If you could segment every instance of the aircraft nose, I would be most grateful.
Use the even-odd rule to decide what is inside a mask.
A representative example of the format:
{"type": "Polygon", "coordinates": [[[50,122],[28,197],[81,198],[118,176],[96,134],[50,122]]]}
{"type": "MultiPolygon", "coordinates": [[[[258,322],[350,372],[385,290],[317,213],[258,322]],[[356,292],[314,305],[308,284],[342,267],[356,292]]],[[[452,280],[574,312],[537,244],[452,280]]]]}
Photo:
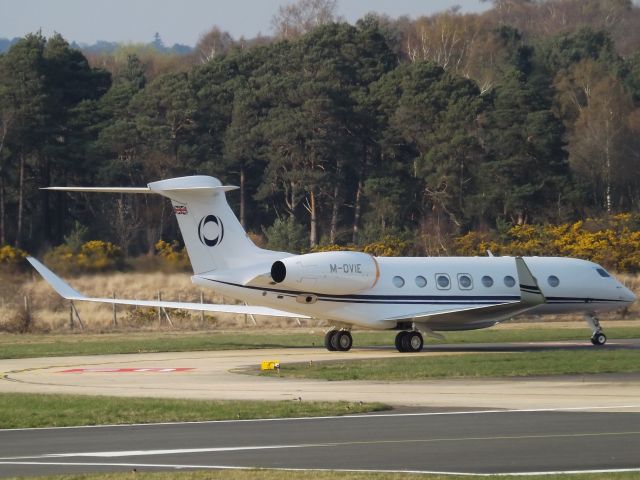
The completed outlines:
{"type": "Polygon", "coordinates": [[[635,294],[628,288],[623,286],[623,291],[624,299],[627,303],[632,304],[636,299],[637,298],[635,294]]]}

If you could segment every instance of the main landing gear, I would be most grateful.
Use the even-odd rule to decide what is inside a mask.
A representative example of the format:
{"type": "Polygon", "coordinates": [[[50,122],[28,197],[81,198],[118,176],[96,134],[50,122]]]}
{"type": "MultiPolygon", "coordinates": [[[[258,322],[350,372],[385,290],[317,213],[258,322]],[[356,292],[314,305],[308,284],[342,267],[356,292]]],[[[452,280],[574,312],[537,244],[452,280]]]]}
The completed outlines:
{"type": "Polygon", "coordinates": [[[592,332],[591,340],[592,344],[596,346],[602,346],[606,344],[607,338],[602,329],[598,319],[595,315],[591,314],[589,315],[585,315],[585,319],[591,328],[593,333],[592,332]]]}
{"type": "MultiPolygon", "coordinates": [[[[350,331],[344,330],[332,329],[325,334],[324,341],[325,348],[330,351],[349,351],[354,343],[350,331]]],[[[423,349],[424,343],[422,334],[415,329],[410,331],[402,331],[398,333],[395,339],[395,346],[399,352],[419,352],[423,349]]]]}
{"type": "Polygon", "coordinates": [[[348,330],[331,330],[325,334],[324,343],[327,350],[332,351],[349,351],[353,344],[353,340],[351,334],[348,330]]]}
{"type": "Polygon", "coordinates": [[[414,330],[412,331],[402,331],[398,333],[395,339],[395,346],[399,352],[419,352],[423,349],[424,341],[422,336],[420,332],[414,330]]]}

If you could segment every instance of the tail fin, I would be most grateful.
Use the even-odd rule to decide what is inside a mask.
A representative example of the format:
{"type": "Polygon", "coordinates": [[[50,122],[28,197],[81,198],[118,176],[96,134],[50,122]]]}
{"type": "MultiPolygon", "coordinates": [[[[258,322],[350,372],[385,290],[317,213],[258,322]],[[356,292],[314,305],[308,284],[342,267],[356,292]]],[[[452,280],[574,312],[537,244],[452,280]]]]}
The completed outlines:
{"type": "Polygon", "coordinates": [[[249,239],[240,223],[226,201],[225,192],[239,187],[223,186],[218,179],[207,176],[188,176],[152,182],[147,187],[135,188],[109,187],[47,187],[51,190],[116,193],[157,193],[171,200],[195,275],[215,270],[234,269],[256,264],[262,261],[272,261],[288,254],[260,249],[249,239]]]}
{"type": "Polygon", "coordinates": [[[225,192],[239,187],[223,186],[218,179],[206,176],[189,176],[158,181],[148,184],[149,189],[170,199],[177,219],[195,275],[210,271],[241,267],[257,263],[262,255],[269,252],[256,247],[250,239],[226,201],[225,192]]]}

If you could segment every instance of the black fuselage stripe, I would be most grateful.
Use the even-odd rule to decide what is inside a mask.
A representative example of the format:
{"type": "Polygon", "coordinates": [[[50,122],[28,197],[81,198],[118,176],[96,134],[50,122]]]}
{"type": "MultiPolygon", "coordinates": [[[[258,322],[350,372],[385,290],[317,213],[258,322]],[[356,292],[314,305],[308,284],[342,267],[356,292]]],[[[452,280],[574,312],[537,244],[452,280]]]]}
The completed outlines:
{"type": "MultiPolygon", "coordinates": [[[[478,295],[474,296],[468,295],[370,295],[352,294],[340,295],[316,294],[318,298],[329,299],[343,299],[366,300],[372,299],[379,300],[459,300],[457,299],[472,301],[505,301],[520,300],[520,296],[502,295],[503,296],[493,295],[478,295]]],[[[265,287],[247,286],[230,282],[205,278],[211,282],[220,283],[236,287],[269,292],[285,295],[287,294],[295,296],[300,295],[311,293],[309,292],[286,290],[265,287]]]]}
{"type": "MultiPolygon", "coordinates": [[[[316,294],[318,300],[327,302],[367,304],[396,304],[435,305],[450,304],[470,306],[479,305],[491,305],[521,300],[521,296],[444,296],[424,295],[418,296],[396,295],[330,295],[316,294]]],[[[612,299],[602,299],[575,297],[546,297],[547,304],[573,304],[596,303],[624,303],[624,300],[612,299]]],[[[293,298],[309,292],[304,292],[243,285],[224,281],[200,277],[215,283],[220,283],[235,287],[273,293],[293,298]]],[[[527,293],[542,293],[539,291],[527,293]]]]}
{"type": "Polygon", "coordinates": [[[520,290],[529,293],[541,295],[541,291],[539,290],[534,290],[523,288],[520,290]]]}

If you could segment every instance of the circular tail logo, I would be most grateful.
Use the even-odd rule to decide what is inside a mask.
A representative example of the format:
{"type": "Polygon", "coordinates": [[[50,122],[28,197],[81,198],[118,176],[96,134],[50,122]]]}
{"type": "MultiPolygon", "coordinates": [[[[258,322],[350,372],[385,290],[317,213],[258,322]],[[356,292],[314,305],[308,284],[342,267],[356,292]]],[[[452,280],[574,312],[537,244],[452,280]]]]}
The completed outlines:
{"type": "Polygon", "coordinates": [[[214,215],[207,215],[201,219],[198,225],[198,236],[201,242],[206,246],[213,247],[221,243],[224,235],[224,229],[223,224],[220,218],[214,215]]]}

